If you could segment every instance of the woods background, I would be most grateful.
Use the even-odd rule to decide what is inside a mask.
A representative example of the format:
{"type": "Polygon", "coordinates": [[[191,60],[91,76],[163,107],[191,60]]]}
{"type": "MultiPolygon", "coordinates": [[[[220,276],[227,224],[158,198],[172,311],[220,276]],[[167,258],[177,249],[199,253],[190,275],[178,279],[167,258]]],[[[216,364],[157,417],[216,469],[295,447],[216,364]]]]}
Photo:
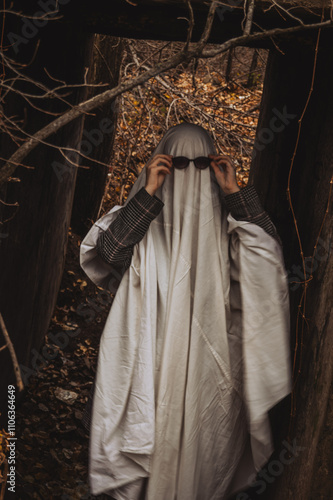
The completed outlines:
{"type": "MultiPolygon", "coordinates": [[[[2,71],[1,98],[0,239],[0,311],[16,352],[25,389],[18,397],[17,423],[18,449],[17,481],[23,498],[61,498],[90,498],[87,486],[87,437],[79,421],[94,375],[99,337],[113,297],[88,283],[78,264],[79,244],[93,222],[114,204],[122,204],[143,165],[168,127],[185,120],[204,125],[213,136],[220,151],[234,157],[240,187],[253,182],[281,237],[290,287],[294,388],[291,400],[284,401],[272,414],[276,445],[275,467],[268,464],[262,486],[246,492],[244,498],[329,498],[333,485],[329,471],[332,463],[332,263],[331,248],[332,232],[333,96],[333,59],[332,8],[331,3],[237,2],[211,4],[210,14],[204,2],[150,1],[131,3],[121,0],[110,3],[50,0],[38,2],[4,2],[1,45],[2,71]],[[288,464],[280,461],[286,441],[291,448],[288,464]]],[[[1,350],[2,465],[4,478],[6,466],[7,385],[16,383],[8,347],[1,350]]]]}

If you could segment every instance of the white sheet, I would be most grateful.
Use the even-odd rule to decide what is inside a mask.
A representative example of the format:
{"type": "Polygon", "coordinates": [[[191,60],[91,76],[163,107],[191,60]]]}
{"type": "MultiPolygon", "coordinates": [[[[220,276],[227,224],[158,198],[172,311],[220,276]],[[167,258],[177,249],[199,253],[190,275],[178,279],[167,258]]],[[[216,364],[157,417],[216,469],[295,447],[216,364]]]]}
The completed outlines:
{"type": "MultiPolygon", "coordinates": [[[[172,172],[156,194],[165,205],[141,242],[135,246],[132,261],[119,286],[101,338],[93,409],[89,457],[89,476],[93,495],[106,492],[118,499],[138,500],[141,478],[149,477],[146,500],[220,500],[249,482],[249,475],[265,463],[273,450],[267,411],[290,392],[289,325],[288,288],[282,253],[278,243],[261,228],[248,222],[237,221],[225,211],[219,188],[210,169],[200,171],[191,163],[186,170],[172,172]]],[[[194,158],[214,153],[214,144],[203,129],[187,123],[169,130],[155,152],[194,158]]],[[[97,256],[96,244],[99,233],[106,229],[122,208],[117,206],[92,227],[81,245],[81,266],[96,284],[107,288],[113,279],[112,269],[97,256]]],[[[145,168],[133,187],[127,202],[145,184],[145,168]]]]}

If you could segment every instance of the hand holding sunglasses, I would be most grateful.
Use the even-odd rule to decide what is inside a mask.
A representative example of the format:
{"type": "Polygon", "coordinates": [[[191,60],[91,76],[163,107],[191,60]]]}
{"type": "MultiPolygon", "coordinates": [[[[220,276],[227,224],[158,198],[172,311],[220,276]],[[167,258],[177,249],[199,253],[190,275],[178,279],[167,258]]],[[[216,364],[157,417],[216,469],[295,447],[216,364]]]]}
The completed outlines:
{"type": "Polygon", "coordinates": [[[210,163],[213,169],[218,183],[221,188],[226,195],[231,194],[240,190],[237,183],[236,176],[236,168],[233,163],[230,157],[225,155],[209,155],[210,163]]]}
{"type": "Polygon", "coordinates": [[[172,156],[164,154],[158,154],[151,158],[147,164],[146,177],[146,183],[145,188],[148,193],[152,196],[154,196],[157,190],[163,183],[166,175],[171,173],[172,163],[172,156]]]}
{"type": "Polygon", "coordinates": [[[157,190],[163,183],[166,175],[171,173],[171,167],[182,170],[188,167],[190,162],[193,161],[196,168],[202,170],[208,168],[212,161],[207,157],[198,157],[194,159],[190,159],[182,156],[174,157],[172,155],[158,154],[151,159],[151,160],[147,165],[146,184],[145,188],[147,192],[153,196],[157,190]]]}
{"type": "Polygon", "coordinates": [[[149,194],[154,195],[159,187],[163,184],[166,175],[171,173],[171,168],[182,170],[188,167],[191,161],[193,161],[195,167],[200,170],[204,170],[210,166],[212,166],[218,183],[225,194],[231,194],[240,190],[237,184],[236,177],[236,170],[230,157],[222,155],[208,155],[208,157],[203,156],[192,159],[183,156],[173,157],[172,155],[158,154],[151,159],[150,163],[147,164],[146,184],[145,188],[149,194]]]}

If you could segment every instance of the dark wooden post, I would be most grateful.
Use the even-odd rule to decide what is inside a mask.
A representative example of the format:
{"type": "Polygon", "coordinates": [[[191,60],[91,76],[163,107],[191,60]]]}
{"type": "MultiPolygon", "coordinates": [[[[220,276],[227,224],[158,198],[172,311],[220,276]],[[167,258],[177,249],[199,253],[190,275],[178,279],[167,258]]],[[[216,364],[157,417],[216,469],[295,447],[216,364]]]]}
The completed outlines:
{"type": "MultiPolygon", "coordinates": [[[[117,117],[116,100],[107,105],[96,109],[92,114],[85,117],[83,135],[81,145],[82,153],[90,158],[83,158],[81,162],[87,169],[79,169],[77,178],[71,223],[72,230],[83,237],[91,226],[91,221],[96,221],[107,181],[108,167],[93,161],[93,159],[108,164],[111,156],[116,129],[117,117]]],[[[112,88],[118,84],[123,45],[123,40],[104,35],[96,35],[95,40],[93,63],[91,69],[90,82],[94,84],[106,83],[112,88]]],[[[100,92],[103,88],[91,88],[88,98],[100,92]]]]}
{"type": "MultiPolygon", "coordinates": [[[[15,347],[19,362],[28,369],[27,376],[23,373],[24,382],[28,381],[31,374],[36,372],[46,360],[38,356],[38,350],[48,327],[55,304],[63,270],[77,169],[68,164],[57,150],[51,147],[39,146],[24,162],[35,169],[29,170],[19,167],[14,175],[20,179],[20,183],[9,183],[1,191],[1,199],[10,203],[19,202],[19,208],[15,216],[0,228],[3,235],[0,248],[0,309],[15,347]]],[[[72,84],[82,83],[85,69],[91,59],[92,36],[51,20],[47,26],[36,29],[35,35],[20,44],[12,55],[17,61],[29,63],[23,71],[35,80],[46,83],[52,87],[59,86],[59,80],[72,84]]],[[[17,95],[10,95],[6,97],[5,110],[7,115],[21,118],[21,125],[30,135],[55,118],[32,107],[17,95]]],[[[78,147],[82,132],[82,118],[65,127],[50,139],[50,143],[71,147],[78,147]]],[[[13,382],[11,362],[7,350],[0,352],[1,372],[1,402],[5,401],[7,383],[13,382]]],[[[76,87],[67,89],[65,98],[74,104],[85,98],[87,90],[76,87]]],[[[58,113],[65,109],[64,105],[52,98],[37,102],[46,111],[58,113]]],[[[16,146],[6,135],[1,138],[1,156],[8,157],[16,146]]],[[[15,25],[6,24],[7,29],[23,37],[20,17],[15,25]]],[[[1,221],[7,218],[14,212],[11,207],[1,208],[1,221]]],[[[22,83],[20,88],[36,92],[32,85],[22,83]]]]}
{"type": "MultiPolygon", "coordinates": [[[[283,500],[316,498],[316,484],[313,475],[317,454],[317,448],[324,425],[332,380],[333,318],[332,314],[333,298],[332,217],[332,200],[325,220],[322,226],[332,185],[333,165],[333,142],[332,138],[333,122],[333,38],[329,33],[330,41],[319,48],[313,90],[307,111],[304,116],[297,153],[291,176],[290,191],[304,254],[307,277],[313,275],[307,286],[305,311],[298,307],[304,292],[304,286],[294,282],[304,280],[298,240],[286,193],[289,169],[297,137],[298,123],[310,90],[315,54],[315,43],[303,43],[298,45],[296,41],[284,48],[285,56],[277,51],[271,51],[268,62],[260,117],[258,126],[251,177],[267,210],[276,224],[283,241],[286,266],[289,272],[292,338],[292,351],[295,345],[297,320],[298,316],[298,346],[296,364],[297,381],[294,394],[296,406],[290,434],[294,452],[288,460],[283,461],[284,454],[276,456],[282,465],[283,473],[269,476],[275,483],[275,493],[269,497],[283,500]],[[319,232],[320,237],[314,259],[312,274],[309,258],[313,253],[319,232]],[[302,332],[302,311],[306,313],[302,332]]],[[[325,498],[332,496],[328,484],[325,498]]],[[[325,461],[329,457],[320,457],[325,461]]]]}

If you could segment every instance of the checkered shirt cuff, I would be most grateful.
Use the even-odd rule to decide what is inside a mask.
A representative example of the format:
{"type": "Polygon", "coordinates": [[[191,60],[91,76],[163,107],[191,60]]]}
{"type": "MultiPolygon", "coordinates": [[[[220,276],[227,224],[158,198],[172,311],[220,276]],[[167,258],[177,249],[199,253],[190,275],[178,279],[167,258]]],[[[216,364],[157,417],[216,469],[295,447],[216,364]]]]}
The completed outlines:
{"type": "Polygon", "coordinates": [[[276,231],[276,229],[269,216],[262,206],[254,186],[246,186],[239,191],[225,196],[224,198],[227,209],[236,220],[242,220],[251,222],[263,228],[269,235],[273,237],[281,244],[281,241],[276,231]]]}
{"type": "Polygon", "coordinates": [[[112,266],[124,271],[130,264],[133,251],[133,246],[143,239],[146,233],[152,220],[157,217],[165,204],[156,196],[152,196],[142,187],[130,201],[124,207],[116,218],[105,231],[100,234],[97,244],[97,252],[103,260],[112,266]]]}

